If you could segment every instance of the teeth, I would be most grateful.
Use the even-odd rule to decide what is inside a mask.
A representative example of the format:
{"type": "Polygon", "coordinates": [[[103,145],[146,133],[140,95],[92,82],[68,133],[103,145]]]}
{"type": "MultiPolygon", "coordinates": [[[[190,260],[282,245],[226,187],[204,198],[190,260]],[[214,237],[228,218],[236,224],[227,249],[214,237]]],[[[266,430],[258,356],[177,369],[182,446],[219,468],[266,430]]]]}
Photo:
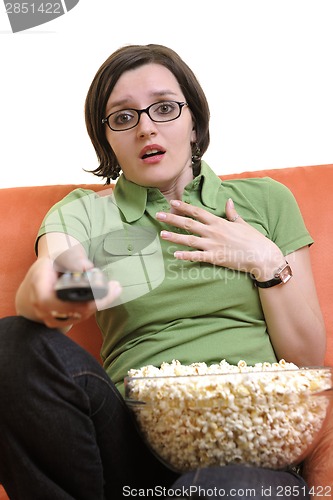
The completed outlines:
{"type": "Polygon", "coordinates": [[[162,151],[160,151],[156,149],[149,149],[151,150],[147,150],[145,154],[142,157],[143,159],[160,153],[162,154],[162,151]]]}

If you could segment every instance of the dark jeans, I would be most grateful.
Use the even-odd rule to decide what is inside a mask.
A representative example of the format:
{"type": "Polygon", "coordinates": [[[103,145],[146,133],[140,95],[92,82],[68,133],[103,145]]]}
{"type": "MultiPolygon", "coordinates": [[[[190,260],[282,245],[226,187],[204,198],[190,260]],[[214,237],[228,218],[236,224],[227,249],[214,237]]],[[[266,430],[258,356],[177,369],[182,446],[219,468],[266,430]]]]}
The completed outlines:
{"type": "Polygon", "coordinates": [[[237,495],[232,494],[233,498],[249,498],[246,488],[255,488],[256,497],[251,491],[251,498],[267,498],[268,488],[272,491],[271,498],[293,498],[292,487],[297,498],[308,498],[305,484],[300,477],[288,472],[276,471],[238,466],[214,467],[179,476],[160,463],[145,445],[137,431],[132,415],[121,396],[103,369],[90,354],[57,330],[48,328],[20,317],[0,319],[0,480],[12,500],[92,500],[115,499],[138,496],[187,498],[191,494],[200,498],[221,498],[222,488],[226,492],[237,490],[237,495]],[[278,485],[281,494],[275,494],[278,485]]]}

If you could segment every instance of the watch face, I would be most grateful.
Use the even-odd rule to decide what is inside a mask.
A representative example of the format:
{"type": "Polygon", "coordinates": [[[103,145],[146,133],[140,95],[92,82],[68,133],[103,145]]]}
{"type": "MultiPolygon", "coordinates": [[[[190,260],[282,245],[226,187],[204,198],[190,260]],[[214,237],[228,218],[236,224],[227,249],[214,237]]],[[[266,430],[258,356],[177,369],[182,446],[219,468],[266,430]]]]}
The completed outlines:
{"type": "Polygon", "coordinates": [[[280,271],[279,276],[282,282],[285,283],[292,277],[292,273],[291,269],[289,265],[287,265],[280,271]]]}

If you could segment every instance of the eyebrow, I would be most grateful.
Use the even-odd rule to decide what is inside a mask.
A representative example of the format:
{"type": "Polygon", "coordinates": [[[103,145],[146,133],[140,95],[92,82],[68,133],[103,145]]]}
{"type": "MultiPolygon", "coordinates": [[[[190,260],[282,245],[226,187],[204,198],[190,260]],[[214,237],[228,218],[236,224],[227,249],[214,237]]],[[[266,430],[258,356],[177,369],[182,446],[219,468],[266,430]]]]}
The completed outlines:
{"type": "MultiPolygon", "coordinates": [[[[129,102],[133,100],[134,98],[130,95],[126,97],[117,101],[113,102],[106,108],[109,113],[111,109],[122,106],[127,106],[129,102]]],[[[163,90],[157,90],[150,93],[151,97],[154,98],[169,96],[178,96],[176,95],[178,94],[173,91],[167,89],[163,90]]]]}

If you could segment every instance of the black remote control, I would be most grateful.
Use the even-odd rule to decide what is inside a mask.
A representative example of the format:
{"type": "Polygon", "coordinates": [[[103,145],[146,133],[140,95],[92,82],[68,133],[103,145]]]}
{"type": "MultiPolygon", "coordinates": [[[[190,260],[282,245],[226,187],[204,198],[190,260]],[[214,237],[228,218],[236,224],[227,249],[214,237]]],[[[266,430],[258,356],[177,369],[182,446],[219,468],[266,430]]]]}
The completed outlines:
{"type": "Polygon", "coordinates": [[[81,302],[104,298],[108,292],[108,283],[106,275],[98,268],[94,268],[83,272],[66,272],[59,277],[55,287],[55,291],[58,298],[64,301],[74,301],[81,302]]]}

